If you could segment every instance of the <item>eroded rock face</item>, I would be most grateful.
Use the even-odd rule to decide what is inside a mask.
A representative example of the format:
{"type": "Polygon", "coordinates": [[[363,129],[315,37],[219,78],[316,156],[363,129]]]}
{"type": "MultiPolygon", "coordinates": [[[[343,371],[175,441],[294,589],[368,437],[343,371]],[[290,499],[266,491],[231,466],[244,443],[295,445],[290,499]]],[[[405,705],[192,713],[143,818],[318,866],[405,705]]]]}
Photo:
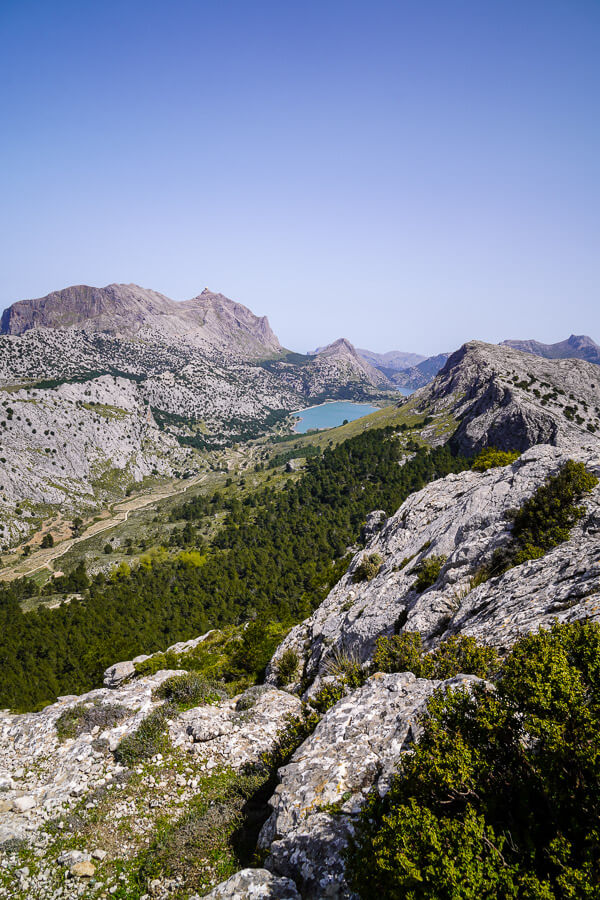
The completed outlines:
{"type": "Polygon", "coordinates": [[[476,570],[510,539],[510,524],[506,512],[519,506],[570,457],[584,462],[590,470],[600,475],[600,454],[584,447],[569,452],[545,445],[530,449],[511,466],[492,469],[485,473],[467,472],[437,480],[409,498],[360,554],[355,555],[348,571],[309,620],[294,628],[276,651],[267,680],[274,682],[278,659],[287,648],[293,648],[305,663],[305,675],[309,681],[327,674],[337,657],[366,662],[372,655],[377,637],[400,630],[419,631],[431,647],[447,633],[475,634],[479,640],[499,646],[510,646],[522,633],[549,626],[554,619],[569,621],[586,616],[600,618],[600,586],[597,575],[600,546],[600,486],[584,498],[585,516],[572,532],[571,539],[540,559],[518,566],[470,591],[470,581],[476,570]],[[420,595],[413,589],[419,562],[432,556],[447,556],[436,583],[420,595]],[[377,552],[384,562],[374,580],[354,583],[354,574],[363,556],[377,552]]]}
{"type": "Polygon", "coordinates": [[[386,793],[403,753],[411,747],[420,730],[419,719],[427,700],[436,689],[466,688],[481,681],[471,676],[461,676],[442,682],[417,678],[411,673],[387,675],[378,674],[371,677],[364,686],[340,701],[326,714],[313,733],[296,752],[288,765],[279,770],[280,783],[270,801],[274,811],[262,830],[259,843],[271,852],[265,864],[273,872],[293,878],[304,898],[345,897],[351,896],[344,879],[343,853],[353,829],[353,823],[371,788],[375,785],[381,795],[386,793]]]}

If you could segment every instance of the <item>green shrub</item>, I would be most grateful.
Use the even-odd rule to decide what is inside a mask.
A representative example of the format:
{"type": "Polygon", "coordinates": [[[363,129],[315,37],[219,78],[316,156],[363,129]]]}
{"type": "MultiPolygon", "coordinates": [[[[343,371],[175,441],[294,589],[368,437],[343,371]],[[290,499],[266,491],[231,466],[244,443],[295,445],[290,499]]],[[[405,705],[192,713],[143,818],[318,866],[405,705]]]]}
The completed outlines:
{"type": "Polygon", "coordinates": [[[412,586],[415,591],[421,593],[435,584],[439,577],[442,568],[446,561],[447,557],[443,555],[434,555],[423,560],[414,570],[418,577],[412,586]]]}
{"type": "Polygon", "coordinates": [[[398,776],[383,799],[374,791],[363,809],[354,841],[348,852],[347,873],[351,887],[363,898],[440,898],[444,900],[487,898],[539,898],[545,900],[598,897],[600,874],[600,625],[586,621],[554,627],[519,640],[506,660],[497,690],[437,692],[429,701],[422,734],[414,753],[404,755],[398,776]]]}
{"type": "Polygon", "coordinates": [[[68,708],[57,718],[55,725],[59,741],[77,737],[81,734],[91,732],[93,728],[97,726],[102,730],[113,727],[132,714],[126,707],[116,704],[103,704],[96,702],[90,706],[80,703],[68,708]]]}
{"type": "Polygon", "coordinates": [[[373,553],[363,558],[356,568],[353,574],[353,581],[356,583],[364,581],[370,581],[377,575],[381,568],[383,560],[379,554],[373,553]]]}
{"type": "Polygon", "coordinates": [[[285,727],[278,733],[276,742],[271,752],[263,755],[263,762],[270,770],[275,770],[287,764],[295,751],[314,730],[318,724],[321,718],[320,714],[305,708],[300,716],[292,716],[288,717],[285,727]]]}
{"type": "Polygon", "coordinates": [[[161,752],[165,751],[168,747],[168,710],[163,704],[150,712],[141,722],[136,731],[124,737],[115,751],[115,757],[118,762],[126,766],[130,767],[161,752]]]}
{"type": "Polygon", "coordinates": [[[420,632],[403,632],[399,634],[387,637],[379,637],[376,642],[376,647],[373,658],[373,670],[382,672],[391,673],[409,671],[413,672],[417,677],[421,677],[423,652],[422,647],[422,641],[420,632]]]}
{"type": "Polygon", "coordinates": [[[294,678],[298,670],[299,662],[299,658],[297,652],[291,648],[287,648],[281,655],[276,666],[277,681],[280,687],[289,684],[294,678]]]}
{"type": "Polygon", "coordinates": [[[587,471],[583,463],[577,463],[568,459],[555,476],[550,476],[518,510],[509,511],[513,524],[510,543],[495,550],[490,561],[480,566],[471,578],[471,588],[475,587],[493,577],[497,577],[513,567],[530,560],[541,558],[551,549],[570,538],[570,530],[584,514],[584,509],[578,505],[583,496],[598,484],[598,479],[587,471]]]}
{"type": "Polygon", "coordinates": [[[508,451],[503,451],[493,447],[486,447],[479,452],[475,458],[471,467],[473,471],[483,472],[494,467],[502,467],[513,463],[520,455],[519,451],[514,450],[508,451]]]}
{"type": "Polygon", "coordinates": [[[196,672],[185,672],[185,673],[169,677],[156,689],[155,694],[157,698],[169,701],[181,709],[185,709],[197,706],[216,703],[227,697],[226,691],[217,683],[206,679],[196,672]]]}
{"type": "Polygon", "coordinates": [[[475,638],[466,636],[453,636],[441,642],[439,647],[428,653],[423,652],[421,636],[419,632],[405,632],[389,637],[381,637],[377,640],[371,671],[394,672],[412,671],[417,677],[436,679],[446,679],[458,674],[469,674],[488,679],[497,672],[499,665],[498,653],[492,648],[478,644],[475,638]]]}

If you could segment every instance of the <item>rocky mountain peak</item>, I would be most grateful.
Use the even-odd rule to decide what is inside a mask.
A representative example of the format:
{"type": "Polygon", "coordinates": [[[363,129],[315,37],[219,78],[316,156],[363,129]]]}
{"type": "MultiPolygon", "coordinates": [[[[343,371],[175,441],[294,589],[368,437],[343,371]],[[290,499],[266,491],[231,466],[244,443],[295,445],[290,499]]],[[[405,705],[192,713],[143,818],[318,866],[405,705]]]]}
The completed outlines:
{"type": "Polygon", "coordinates": [[[514,349],[509,346],[470,341],[453,353],[432,383],[414,394],[419,408],[434,413],[449,415],[459,423],[453,438],[460,451],[470,454],[486,446],[522,450],[542,442],[560,447],[579,446],[583,443],[598,445],[600,433],[600,368],[582,360],[570,358],[551,360],[514,349]]]}
{"type": "Polygon", "coordinates": [[[171,342],[184,341],[207,349],[211,348],[249,358],[279,353],[282,349],[266,318],[256,316],[246,307],[206,288],[196,297],[184,302],[177,302],[157,292],[132,284],[110,284],[102,288],[78,285],[53,292],[41,298],[18,301],[5,311],[1,319],[0,334],[20,335],[32,329],[47,329],[61,331],[78,329],[90,333],[103,333],[122,338],[140,338],[171,342]]]}

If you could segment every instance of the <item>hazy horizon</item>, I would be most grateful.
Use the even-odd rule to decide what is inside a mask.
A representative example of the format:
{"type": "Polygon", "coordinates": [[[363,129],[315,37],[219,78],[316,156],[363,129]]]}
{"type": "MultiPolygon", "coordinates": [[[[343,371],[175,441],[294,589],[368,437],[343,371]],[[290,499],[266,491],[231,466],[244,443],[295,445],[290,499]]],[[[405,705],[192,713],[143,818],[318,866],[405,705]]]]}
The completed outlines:
{"type": "Polygon", "coordinates": [[[569,5],[556,1],[499,4],[419,2],[244,3],[174,2],[81,5],[72,0],[7,2],[0,9],[3,141],[0,311],[19,299],[38,297],[73,284],[136,283],[180,300],[197,295],[206,285],[266,316],[284,346],[304,352],[342,337],[375,352],[398,350],[429,355],[454,349],[472,337],[495,343],[512,337],[554,343],[576,333],[600,340],[600,122],[596,113],[600,82],[600,4],[587,0],[569,5]]]}

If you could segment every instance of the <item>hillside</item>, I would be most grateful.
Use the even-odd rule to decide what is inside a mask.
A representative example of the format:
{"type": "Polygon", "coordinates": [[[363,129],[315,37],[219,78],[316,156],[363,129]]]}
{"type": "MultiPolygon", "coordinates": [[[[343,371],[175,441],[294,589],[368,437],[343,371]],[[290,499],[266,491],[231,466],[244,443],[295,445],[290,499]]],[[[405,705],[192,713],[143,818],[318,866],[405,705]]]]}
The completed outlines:
{"type": "MultiPolygon", "coordinates": [[[[581,694],[580,650],[562,658],[560,641],[585,642],[581,652],[593,668],[600,657],[600,483],[600,409],[591,399],[600,386],[597,366],[578,360],[551,360],[472,341],[451,356],[435,380],[386,416],[384,424],[329,447],[326,439],[301,472],[287,474],[275,459],[272,486],[259,470],[255,489],[231,483],[224,494],[198,495],[170,509],[172,549],[106,576],[103,572],[86,581],[76,570],[60,584],[70,601],[24,622],[19,599],[39,589],[29,582],[5,588],[2,596],[5,684],[26,707],[68,693],[38,713],[3,713],[0,722],[1,842],[8,846],[0,896],[80,897],[90,877],[130,897],[285,897],[359,899],[360,865],[375,865],[393,835],[374,852],[348,850],[350,837],[380,821],[379,799],[398,796],[397,771],[419,752],[428,702],[445,703],[446,719],[470,702],[499,740],[489,746],[493,778],[513,742],[496,721],[499,674],[512,664],[514,692],[524,666],[541,705],[531,721],[513,700],[516,756],[495,788],[514,814],[512,842],[502,847],[513,877],[551,885],[594,883],[597,859],[577,830],[581,805],[560,819],[584,861],[557,877],[544,849],[555,833],[559,789],[550,780],[545,795],[549,836],[532,831],[530,814],[509,803],[510,791],[535,791],[548,771],[535,769],[534,784],[512,770],[528,751],[526,773],[546,759],[551,772],[568,770],[551,740],[540,754],[535,722],[549,721],[547,735],[584,727],[584,752],[599,753],[596,694],[581,694]],[[541,688],[573,671],[568,704],[554,708],[541,688]],[[539,863],[520,844],[522,833],[541,843],[539,863]],[[521,643],[541,627],[555,630],[532,645],[521,643]],[[220,526],[206,530],[218,511],[220,526]],[[256,869],[256,847],[265,866],[256,869]]],[[[427,808],[428,829],[405,846],[411,866],[423,865],[419,848],[449,817],[458,830],[463,821],[460,804],[443,813],[427,808]]],[[[598,770],[573,765],[573,790],[594,816],[598,770]]],[[[456,739],[440,735],[440,765],[454,766],[456,739]]],[[[454,854],[464,883],[480,886],[479,875],[454,854]]],[[[400,813],[393,834],[402,834],[408,818],[400,813]]],[[[480,815],[502,816],[491,800],[480,815]]],[[[423,753],[437,748],[431,728],[423,753]]],[[[504,878],[507,862],[489,870],[504,878]]],[[[569,758],[583,751],[573,739],[569,758]]],[[[334,346],[333,360],[349,351],[334,346]]],[[[392,880],[405,870],[387,868],[392,880]]]]}
{"type": "Polygon", "coordinates": [[[473,341],[466,344],[453,354],[431,384],[417,392],[412,399],[416,408],[430,413],[450,415],[457,424],[453,442],[462,452],[473,453],[488,445],[520,450],[542,443],[563,447],[597,444],[600,433],[600,370],[592,364],[579,360],[547,360],[504,347],[473,341]]]}
{"type": "Polygon", "coordinates": [[[17,302],[3,314],[0,342],[0,407],[14,412],[0,421],[0,471],[4,490],[0,492],[0,548],[16,543],[60,507],[65,514],[87,513],[147,476],[170,477],[175,473],[201,471],[203,453],[257,437],[286,421],[289,412],[326,399],[370,399],[383,396],[394,387],[383,375],[362,361],[348,342],[338,342],[312,358],[283,351],[265,318],[259,318],[241,305],[206,290],[194,299],[179,304],[160,294],[130,285],[111,285],[106,288],[72,287],[37,300],[17,302]],[[99,420],[89,409],[91,404],[118,411],[99,420]],[[72,447],[73,427],[77,428],[77,447],[72,447]],[[76,423],[72,421],[73,406],[79,408],[76,423]]]}

